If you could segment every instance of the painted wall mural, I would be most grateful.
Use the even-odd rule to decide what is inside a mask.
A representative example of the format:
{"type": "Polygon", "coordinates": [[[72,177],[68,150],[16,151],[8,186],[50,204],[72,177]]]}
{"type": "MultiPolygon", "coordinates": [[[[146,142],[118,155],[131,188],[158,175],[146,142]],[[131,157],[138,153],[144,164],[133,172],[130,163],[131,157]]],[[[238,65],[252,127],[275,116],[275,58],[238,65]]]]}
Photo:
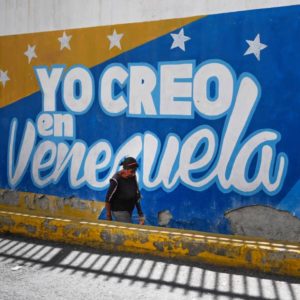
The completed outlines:
{"type": "Polygon", "coordinates": [[[2,131],[0,142],[0,188],[62,196],[71,196],[104,201],[109,179],[117,171],[124,156],[135,156],[139,162],[138,177],[143,197],[142,203],[148,224],[226,233],[230,231],[223,214],[228,210],[255,204],[261,204],[287,210],[300,218],[299,150],[300,106],[299,74],[300,62],[300,6],[294,6],[171,20],[38,33],[0,37],[0,119],[2,131]],[[167,222],[157,218],[166,211],[167,222]]]}

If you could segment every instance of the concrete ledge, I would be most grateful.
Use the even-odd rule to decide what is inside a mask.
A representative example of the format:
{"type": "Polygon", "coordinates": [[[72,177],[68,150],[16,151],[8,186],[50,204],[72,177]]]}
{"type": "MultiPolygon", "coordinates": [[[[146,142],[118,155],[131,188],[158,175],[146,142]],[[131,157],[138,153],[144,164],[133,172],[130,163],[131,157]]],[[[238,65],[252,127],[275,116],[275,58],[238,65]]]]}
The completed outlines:
{"type": "Polygon", "coordinates": [[[174,258],[220,266],[242,268],[260,271],[268,273],[300,277],[300,244],[296,243],[274,242],[258,239],[234,236],[170,229],[102,221],[98,222],[88,222],[75,219],[50,218],[44,216],[5,211],[0,211],[0,232],[18,234],[30,237],[74,244],[82,245],[114,251],[119,251],[155,255],[163,257],[174,258]]]}
{"type": "Polygon", "coordinates": [[[61,197],[50,195],[40,194],[28,192],[0,189],[0,210],[5,211],[13,211],[18,213],[42,215],[57,218],[69,218],[82,219],[90,221],[95,221],[105,206],[104,202],[82,199],[73,196],[69,197],[61,197]]]}

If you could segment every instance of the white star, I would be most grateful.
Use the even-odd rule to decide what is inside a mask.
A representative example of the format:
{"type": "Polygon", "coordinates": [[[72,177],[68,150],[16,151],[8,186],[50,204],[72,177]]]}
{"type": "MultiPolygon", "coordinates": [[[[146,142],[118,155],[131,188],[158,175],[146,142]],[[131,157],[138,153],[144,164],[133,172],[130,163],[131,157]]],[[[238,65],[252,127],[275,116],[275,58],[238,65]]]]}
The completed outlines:
{"type": "Polygon", "coordinates": [[[29,44],[26,52],[24,52],[24,55],[28,57],[28,63],[30,63],[33,58],[37,58],[37,56],[35,52],[36,45],[32,46],[32,48],[29,44]]]}
{"type": "Polygon", "coordinates": [[[0,70],[0,81],[2,84],[4,88],[5,86],[7,81],[10,80],[10,79],[7,74],[8,71],[4,71],[0,70]]]}
{"type": "Polygon", "coordinates": [[[60,46],[60,50],[64,49],[65,48],[69,49],[70,50],[71,48],[69,43],[72,37],[72,35],[68,36],[67,34],[66,36],[66,32],[63,32],[63,35],[57,39],[59,40],[61,45],[60,46]]]}
{"type": "Polygon", "coordinates": [[[172,45],[170,49],[172,49],[178,47],[184,51],[185,51],[185,42],[191,39],[190,37],[184,35],[184,29],[182,28],[178,34],[171,34],[173,41],[172,45]]]}
{"type": "Polygon", "coordinates": [[[112,35],[108,35],[107,37],[110,41],[110,45],[109,49],[111,49],[116,46],[117,47],[120,49],[121,49],[121,46],[120,41],[122,38],[124,34],[123,33],[119,34],[118,35],[115,29],[114,30],[112,35]]]}
{"type": "Polygon", "coordinates": [[[245,53],[244,52],[244,57],[245,55],[254,54],[258,61],[259,59],[260,61],[260,54],[261,50],[265,49],[268,46],[266,45],[261,43],[260,40],[260,34],[257,34],[254,40],[246,40],[247,44],[248,42],[249,47],[245,53]]]}

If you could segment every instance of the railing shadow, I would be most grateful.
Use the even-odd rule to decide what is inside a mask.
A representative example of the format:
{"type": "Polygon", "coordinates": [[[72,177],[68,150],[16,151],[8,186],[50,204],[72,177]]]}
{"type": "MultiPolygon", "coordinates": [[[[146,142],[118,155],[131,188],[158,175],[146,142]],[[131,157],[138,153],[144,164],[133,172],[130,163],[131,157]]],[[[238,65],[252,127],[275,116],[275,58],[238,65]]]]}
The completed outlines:
{"type": "Polygon", "coordinates": [[[206,294],[211,294],[215,300],[223,298],[258,300],[266,299],[299,300],[300,279],[262,274],[257,272],[242,271],[236,269],[220,268],[204,265],[182,262],[145,255],[137,255],[111,252],[83,247],[62,244],[24,238],[11,235],[0,235],[0,261],[46,269],[52,271],[66,272],[70,275],[80,272],[82,276],[92,275],[91,277],[95,279],[100,276],[104,276],[107,281],[117,277],[117,282],[128,281],[128,285],[133,285],[139,282],[145,288],[149,285],[153,285],[158,289],[168,287],[171,293],[179,288],[184,295],[194,292],[200,297],[206,294]]]}

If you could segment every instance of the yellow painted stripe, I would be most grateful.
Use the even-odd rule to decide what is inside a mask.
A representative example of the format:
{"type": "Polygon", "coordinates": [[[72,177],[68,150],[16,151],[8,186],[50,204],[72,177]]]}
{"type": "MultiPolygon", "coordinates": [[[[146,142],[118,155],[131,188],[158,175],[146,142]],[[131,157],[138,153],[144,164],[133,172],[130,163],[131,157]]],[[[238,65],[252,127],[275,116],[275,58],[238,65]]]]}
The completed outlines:
{"type": "Polygon", "coordinates": [[[0,82],[0,107],[3,107],[23,98],[39,90],[38,83],[34,73],[33,66],[60,64],[65,64],[67,67],[75,64],[82,64],[90,68],[116,56],[122,53],[132,49],[201,18],[202,17],[191,17],[189,18],[177,19],[118,25],[114,25],[80,29],[66,30],[66,34],[72,37],[70,41],[70,50],[66,48],[60,50],[60,43],[58,38],[61,37],[64,31],[56,31],[0,37],[0,70],[5,71],[10,79],[4,87],[0,82]],[[123,33],[121,41],[121,49],[114,47],[110,50],[110,42],[107,36],[112,34],[115,29],[118,34],[123,33]],[[31,46],[36,45],[35,52],[38,58],[33,58],[30,64],[28,59],[24,54],[29,44],[31,46]]]}
{"type": "Polygon", "coordinates": [[[27,214],[8,211],[0,211],[0,233],[10,233],[54,241],[83,245],[115,251],[120,251],[145,254],[146,253],[163,257],[171,257],[189,261],[214,265],[255,270],[276,274],[300,277],[300,245],[295,243],[277,242],[271,242],[266,240],[235,236],[203,233],[191,231],[136,225],[105,221],[99,222],[90,222],[67,218],[50,218],[37,215],[27,214]]]}

